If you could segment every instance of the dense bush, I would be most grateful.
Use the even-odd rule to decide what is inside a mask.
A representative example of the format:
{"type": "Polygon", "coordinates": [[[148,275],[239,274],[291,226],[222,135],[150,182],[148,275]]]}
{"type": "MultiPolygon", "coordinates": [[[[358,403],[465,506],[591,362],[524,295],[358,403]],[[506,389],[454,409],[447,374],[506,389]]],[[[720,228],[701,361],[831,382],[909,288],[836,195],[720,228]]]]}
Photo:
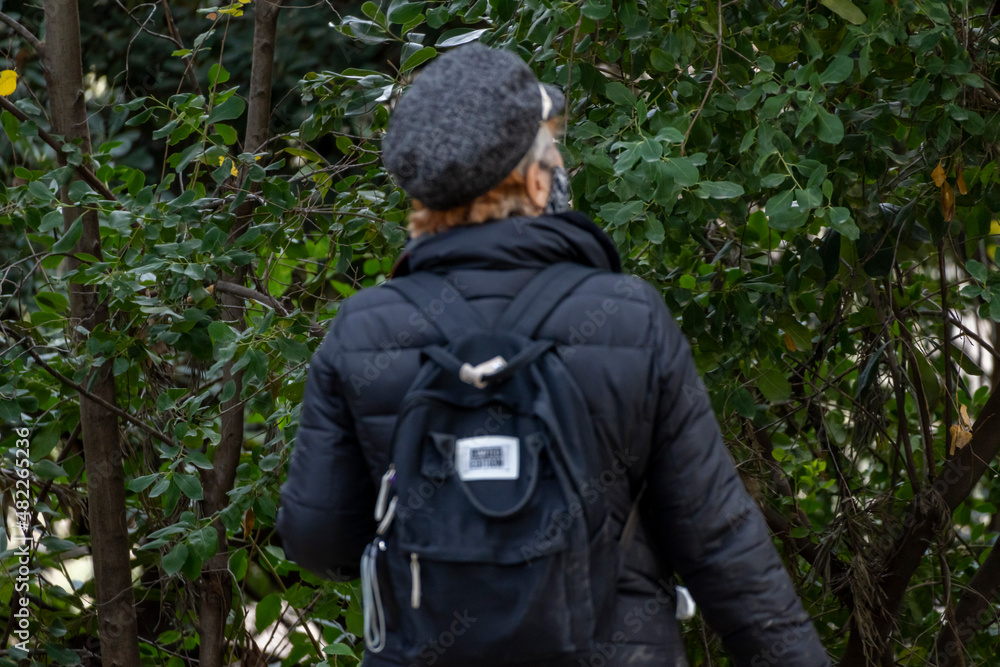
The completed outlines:
{"type": "MultiPolygon", "coordinates": [[[[287,6],[280,11],[273,74],[263,75],[264,0],[209,6],[190,0],[155,4],[95,2],[83,7],[83,63],[90,141],[64,144],[56,135],[59,79],[45,80],[39,44],[13,32],[7,54],[21,81],[0,114],[10,145],[0,146],[3,255],[0,384],[4,485],[17,479],[15,424],[30,427],[31,516],[15,516],[14,494],[6,494],[0,598],[16,615],[16,520],[25,519],[39,539],[31,559],[32,658],[40,662],[101,664],[96,605],[102,594],[90,566],[99,529],[87,476],[115,461],[90,460],[82,401],[108,375],[117,419],[128,554],[142,663],[179,665],[200,654],[201,666],[284,657],[281,664],[351,663],[363,650],[357,586],[318,581],[286,560],[272,530],[279,487],[294,438],[309,358],[343,297],[384,280],[405,241],[406,201],[380,165],[378,150],[393,102],[415,70],[445,50],[475,39],[520,53],[542,78],[567,90],[567,130],[563,146],[577,206],[613,235],[629,270],[658,285],[691,343],[733,455],[764,512],[829,652],[847,664],[955,664],[959,637],[967,664],[991,664],[997,647],[998,513],[996,379],[1000,290],[994,217],[1000,211],[998,33],[993,1],[649,2],[514,0],[287,6]],[[224,619],[225,649],[206,617],[232,608],[224,619]],[[270,101],[251,93],[252,78],[274,92],[270,101]]],[[[710,632],[695,619],[685,635],[693,664],[727,664],[710,632]]],[[[7,17],[37,34],[48,32],[40,10],[6,4],[7,17]]],[[[11,647],[4,665],[25,656],[11,647]]],[[[74,4],[52,0],[46,12],[74,4]]]]}

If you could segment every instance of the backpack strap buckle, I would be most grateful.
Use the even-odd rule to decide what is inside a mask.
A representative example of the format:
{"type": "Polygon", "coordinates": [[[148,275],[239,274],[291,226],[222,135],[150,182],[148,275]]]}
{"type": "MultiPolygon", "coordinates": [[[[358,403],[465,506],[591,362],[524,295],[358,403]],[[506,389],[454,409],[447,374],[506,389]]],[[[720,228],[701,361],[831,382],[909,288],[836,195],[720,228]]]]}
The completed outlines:
{"type": "Polygon", "coordinates": [[[482,389],[486,387],[488,378],[502,371],[507,368],[507,361],[500,355],[474,366],[468,363],[463,363],[459,370],[459,376],[461,380],[478,388],[482,389]]]}

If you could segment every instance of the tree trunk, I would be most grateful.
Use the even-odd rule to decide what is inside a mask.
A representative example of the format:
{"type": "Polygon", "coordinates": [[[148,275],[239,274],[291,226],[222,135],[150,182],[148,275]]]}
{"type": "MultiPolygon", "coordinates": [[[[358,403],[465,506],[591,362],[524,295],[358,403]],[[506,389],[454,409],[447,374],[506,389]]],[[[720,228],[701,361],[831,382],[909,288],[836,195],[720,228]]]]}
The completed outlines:
{"type": "MultiPolygon", "coordinates": [[[[993,392],[974,426],[971,442],[955,456],[947,460],[942,468],[940,476],[911,502],[902,519],[901,531],[890,550],[886,554],[886,563],[879,575],[872,580],[881,582],[879,591],[868,594],[872,599],[883,601],[870,620],[869,634],[874,640],[867,648],[870,655],[882,655],[886,649],[894,622],[912,576],[919,566],[927,549],[943,524],[943,519],[952,512],[966,499],[1000,450],[1000,392],[993,392]]],[[[841,661],[842,667],[856,667],[872,663],[866,660],[866,646],[857,624],[859,619],[856,614],[851,617],[849,642],[841,661]]]]}
{"type": "MultiPolygon", "coordinates": [[[[254,153],[267,142],[269,135],[274,51],[278,15],[284,0],[254,3],[255,26],[247,126],[243,150],[254,153]]],[[[203,591],[200,614],[201,637],[199,667],[220,667],[225,664],[225,624],[232,598],[232,582],[228,567],[228,552],[225,527],[216,519],[219,548],[217,554],[206,563],[203,572],[203,591]]],[[[236,394],[222,405],[220,442],[216,449],[212,469],[204,473],[205,510],[208,515],[216,514],[228,505],[228,491],[232,490],[244,440],[244,407],[241,399],[243,372],[233,373],[231,361],[223,369],[223,386],[231,380],[235,383],[236,394]]],[[[246,328],[243,298],[219,290],[215,295],[225,320],[241,331],[246,328]]],[[[249,199],[236,210],[237,220],[230,231],[228,242],[233,243],[249,226],[255,203],[249,199]]],[[[247,278],[247,266],[242,266],[232,275],[224,275],[221,279],[244,286],[247,278]]]]}
{"type": "MultiPolygon", "coordinates": [[[[80,394],[80,419],[86,469],[92,556],[95,578],[102,665],[109,667],[138,667],[140,663],[125,508],[125,495],[121,435],[116,414],[80,394]]],[[[69,141],[79,140],[79,149],[85,154],[91,151],[82,80],[82,65],[78,6],[74,0],[44,0],[46,36],[45,62],[53,131],[69,141]]],[[[77,346],[83,341],[77,327],[90,331],[104,326],[109,318],[108,303],[100,301],[97,288],[70,282],[71,331],[77,346]]],[[[90,210],[82,213],[82,236],[73,251],[103,257],[96,211],[90,210]]],[[[84,384],[95,395],[112,404],[117,400],[111,364],[107,363],[93,370],[84,384]]],[[[81,211],[71,205],[65,187],[62,192],[64,227],[67,231],[81,215],[81,211]]],[[[80,262],[70,255],[66,260],[66,269],[74,270],[80,262]]]]}

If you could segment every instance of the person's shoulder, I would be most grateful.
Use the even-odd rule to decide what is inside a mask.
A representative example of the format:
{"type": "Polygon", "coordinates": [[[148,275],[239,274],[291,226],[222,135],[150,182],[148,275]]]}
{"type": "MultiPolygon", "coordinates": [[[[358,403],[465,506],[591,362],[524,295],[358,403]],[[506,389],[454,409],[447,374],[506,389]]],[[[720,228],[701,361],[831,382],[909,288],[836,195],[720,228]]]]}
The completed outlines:
{"type": "Polygon", "coordinates": [[[373,286],[362,288],[341,302],[338,308],[337,317],[348,316],[357,316],[369,310],[400,304],[404,301],[397,292],[387,287],[387,281],[373,286]]]}
{"type": "Polygon", "coordinates": [[[380,329],[384,323],[394,321],[395,314],[386,317],[386,309],[400,309],[399,316],[404,316],[407,303],[398,293],[382,284],[363,288],[339,302],[336,314],[330,324],[328,337],[340,342],[360,344],[359,336],[366,337],[372,334],[374,329],[380,329]]]}
{"type": "Polygon", "coordinates": [[[588,278],[580,287],[581,291],[629,302],[648,307],[658,307],[663,304],[663,299],[655,288],[647,281],[635,275],[611,271],[600,271],[588,278]]]}

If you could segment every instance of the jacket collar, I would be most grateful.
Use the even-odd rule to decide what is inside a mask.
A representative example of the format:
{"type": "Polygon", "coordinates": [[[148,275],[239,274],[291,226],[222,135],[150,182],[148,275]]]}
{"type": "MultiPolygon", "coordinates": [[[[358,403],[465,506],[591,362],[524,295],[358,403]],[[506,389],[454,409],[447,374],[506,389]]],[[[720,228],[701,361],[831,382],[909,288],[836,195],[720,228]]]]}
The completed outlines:
{"type": "Polygon", "coordinates": [[[456,268],[491,269],[541,268],[564,260],[621,273],[621,263],[615,244],[605,232],[586,216],[576,211],[569,211],[564,213],[537,217],[514,217],[481,224],[458,227],[408,241],[392,272],[392,278],[419,271],[440,272],[456,268]]]}

